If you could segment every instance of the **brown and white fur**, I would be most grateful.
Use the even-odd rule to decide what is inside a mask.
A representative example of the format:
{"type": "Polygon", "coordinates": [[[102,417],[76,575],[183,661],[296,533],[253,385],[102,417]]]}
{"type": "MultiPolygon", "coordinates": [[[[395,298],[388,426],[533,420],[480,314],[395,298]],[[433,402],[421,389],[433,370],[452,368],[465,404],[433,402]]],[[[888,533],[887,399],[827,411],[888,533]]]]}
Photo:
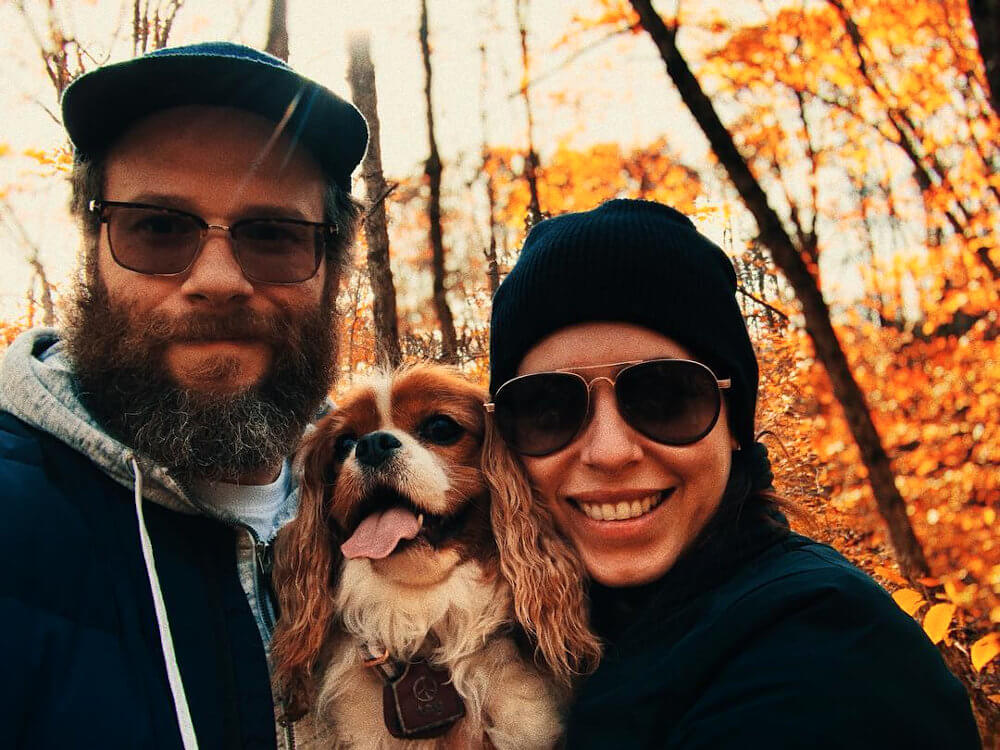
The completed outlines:
{"type": "MultiPolygon", "coordinates": [[[[554,747],[561,731],[558,706],[573,676],[598,648],[579,616],[584,602],[579,565],[544,519],[540,525],[533,511],[498,532],[499,550],[492,531],[490,493],[482,471],[485,393],[446,367],[423,365],[378,378],[348,394],[339,408],[321,421],[303,446],[301,500],[298,518],[280,533],[274,579],[282,613],[272,647],[276,681],[289,700],[289,717],[309,711],[325,746],[368,748],[481,747],[489,743],[498,749],[554,747]],[[403,741],[391,737],[383,723],[382,681],[374,669],[363,665],[362,645],[375,654],[384,649],[400,663],[418,657],[448,668],[467,714],[441,738],[403,741]],[[420,527],[413,539],[370,535],[378,520],[398,512],[407,515],[410,530],[420,527]],[[514,637],[521,634],[520,643],[533,645],[526,658],[514,637]]],[[[492,509],[494,524],[521,511],[492,509]]],[[[499,489],[508,504],[517,488],[499,489]]]]}

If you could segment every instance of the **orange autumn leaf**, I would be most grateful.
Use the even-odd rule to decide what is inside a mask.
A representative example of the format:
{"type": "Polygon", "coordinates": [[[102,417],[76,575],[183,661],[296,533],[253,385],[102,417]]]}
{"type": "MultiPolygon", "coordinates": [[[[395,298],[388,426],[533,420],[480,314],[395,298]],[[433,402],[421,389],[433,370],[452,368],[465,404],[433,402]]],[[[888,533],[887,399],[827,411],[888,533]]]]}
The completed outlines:
{"type": "Polygon", "coordinates": [[[892,597],[900,608],[910,616],[914,616],[925,602],[921,594],[913,589],[905,588],[892,593],[892,597]]]}
{"type": "Polygon", "coordinates": [[[901,586],[908,586],[908,581],[903,576],[889,568],[882,566],[875,566],[874,570],[877,575],[886,580],[901,586]]]}
{"type": "Polygon", "coordinates": [[[948,603],[940,603],[931,607],[926,614],[924,618],[923,625],[925,631],[933,643],[937,644],[944,638],[947,633],[956,609],[956,605],[948,603]]]}
{"type": "Polygon", "coordinates": [[[971,648],[971,658],[974,670],[978,672],[995,657],[1000,653],[1000,633],[994,632],[981,638],[974,643],[971,648]]]}

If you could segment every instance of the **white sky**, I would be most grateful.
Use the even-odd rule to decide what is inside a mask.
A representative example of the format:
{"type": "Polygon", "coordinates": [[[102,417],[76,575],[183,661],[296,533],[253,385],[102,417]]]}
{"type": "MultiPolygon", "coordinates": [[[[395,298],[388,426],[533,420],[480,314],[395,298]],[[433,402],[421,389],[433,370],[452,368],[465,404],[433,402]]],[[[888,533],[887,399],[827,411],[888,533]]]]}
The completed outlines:
{"type": "MultiPolygon", "coordinates": [[[[706,164],[707,146],[669,82],[656,50],[645,35],[616,37],[566,62],[578,45],[556,45],[573,28],[573,16],[595,16],[595,0],[530,0],[528,22],[533,78],[541,78],[532,91],[536,128],[535,139],[543,158],[563,141],[582,148],[597,142],[617,142],[626,148],[646,144],[666,135],[669,147],[693,168],[706,164]]],[[[420,174],[426,153],[422,65],[417,37],[419,0],[289,0],[290,64],[348,99],[346,41],[349,33],[365,29],[371,36],[381,118],[383,159],[388,178],[420,174]]],[[[46,77],[32,33],[46,33],[46,0],[22,0],[32,20],[29,24],[13,2],[0,3],[0,54],[4,67],[0,87],[0,106],[4,115],[0,141],[10,152],[0,158],[0,186],[55,283],[65,288],[75,263],[79,239],[65,207],[68,191],[64,180],[44,175],[45,169],[20,154],[26,149],[52,150],[66,143],[64,133],[48,112],[58,112],[54,89],[46,77]]],[[[520,77],[520,55],[513,0],[429,0],[437,139],[447,168],[462,154],[478,153],[480,142],[480,42],[486,40],[488,59],[488,137],[494,145],[524,145],[524,114],[519,98],[510,96],[520,77]]],[[[263,46],[269,0],[187,0],[179,12],[170,37],[171,45],[222,39],[263,46]]],[[[69,35],[77,37],[95,58],[119,61],[132,55],[130,0],[65,0],[56,3],[56,16],[69,35]]],[[[25,247],[7,221],[0,222],[0,318],[21,315],[31,277],[25,247]]],[[[709,218],[700,228],[719,242],[722,228],[709,218]]],[[[673,3],[661,2],[661,13],[673,12],[673,3]]],[[[709,200],[722,201],[717,186],[709,200]]],[[[690,35],[681,41],[687,46],[698,41],[690,35]]],[[[708,4],[684,6],[701,12],[708,4]]],[[[757,5],[736,6],[742,14],[757,5]]],[[[730,16],[737,10],[718,2],[730,16]]]]}
{"type": "MultiPolygon", "coordinates": [[[[426,154],[422,67],[417,36],[420,9],[417,0],[347,0],[339,2],[289,0],[290,64],[346,98],[346,34],[356,30],[370,31],[382,124],[382,154],[388,175],[419,174],[426,154]]],[[[581,145],[607,140],[629,145],[651,142],[665,132],[687,134],[674,148],[695,164],[704,144],[685,116],[676,117],[680,107],[652,45],[645,39],[621,38],[605,43],[544,79],[532,93],[536,110],[536,140],[543,153],[565,140],[581,145]],[[565,101],[556,101],[553,93],[566,94],[565,101]]],[[[489,137],[496,144],[523,144],[523,112],[518,99],[509,97],[520,77],[520,61],[513,0],[429,0],[437,139],[446,163],[461,152],[478,152],[481,135],[479,120],[480,41],[486,39],[489,64],[489,137]]],[[[48,150],[66,142],[60,127],[44,110],[57,111],[54,90],[45,74],[27,22],[10,2],[0,5],[0,55],[4,61],[0,100],[4,115],[0,143],[10,146],[10,154],[0,158],[0,190],[14,186],[8,197],[56,284],[67,283],[79,241],[65,211],[66,189],[63,180],[33,176],[45,170],[18,154],[28,148],[48,150]]],[[[223,2],[188,0],[178,14],[170,39],[173,45],[220,38],[263,46],[268,0],[223,2]]],[[[77,36],[94,55],[115,61],[131,57],[131,24],[124,0],[75,0],[57,3],[57,13],[66,31],[77,36]]],[[[529,5],[530,46],[538,74],[557,69],[572,49],[555,49],[556,41],[569,30],[573,13],[589,14],[592,3],[533,0],[529,5]]],[[[0,316],[21,312],[31,274],[23,246],[6,224],[0,227],[0,316]]],[[[45,13],[43,0],[24,0],[38,32],[45,33],[45,13]]]]}

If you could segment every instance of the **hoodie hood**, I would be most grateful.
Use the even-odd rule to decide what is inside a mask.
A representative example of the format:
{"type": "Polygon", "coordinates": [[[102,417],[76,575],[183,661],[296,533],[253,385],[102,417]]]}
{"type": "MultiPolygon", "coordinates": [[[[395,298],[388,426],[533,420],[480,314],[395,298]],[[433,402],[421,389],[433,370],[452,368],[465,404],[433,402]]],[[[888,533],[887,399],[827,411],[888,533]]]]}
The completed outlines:
{"type": "Polygon", "coordinates": [[[146,498],[173,510],[189,513],[204,512],[165,469],[138,455],[128,447],[108,435],[77,398],[71,361],[57,331],[51,328],[33,328],[20,335],[10,346],[0,362],[0,408],[38,429],[50,434],[91,459],[113,480],[131,490],[135,480],[133,458],[141,469],[143,477],[143,490],[146,498]]]}

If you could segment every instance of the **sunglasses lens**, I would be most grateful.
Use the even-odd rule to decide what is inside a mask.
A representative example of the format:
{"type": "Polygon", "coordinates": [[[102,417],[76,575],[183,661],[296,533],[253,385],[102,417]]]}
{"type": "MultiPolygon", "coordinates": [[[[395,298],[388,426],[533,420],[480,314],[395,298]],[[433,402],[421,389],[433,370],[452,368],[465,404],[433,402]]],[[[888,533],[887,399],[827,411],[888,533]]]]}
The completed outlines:
{"type": "Polygon", "coordinates": [[[320,230],[313,226],[278,220],[252,220],[243,222],[233,229],[233,236],[241,266],[248,277],[257,281],[276,283],[296,283],[310,278],[316,273],[324,244],[320,230]]]}
{"type": "Polygon", "coordinates": [[[622,371],[615,383],[620,412],[631,426],[652,440],[669,445],[684,445],[697,442],[712,430],[720,414],[721,400],[719,388],[715,377],[709,369],[697,363],[680,360],[659,360],[634,365],[622,371]]]}
{"type": "Polygon", "coordinates": [[[496,394],[494,415],[499,430],[511,448],[522,455],[539,456],[554,452],[570,442],[586,419],[587,405],[587,388],[583,379],[568,373],[540,373],[521,377],[504,384],[496,394]]]}
{"type": "Polygon", "coordinates": [[[108,228],[110,248],[116,261],[124,267],[141,273],[158,274],[173,274],[185,270],[191,262],[200,245],[201,228],[194,219],[185,215],[164,210],[124,207],[115,207],[109,212],[108,228]]]}

